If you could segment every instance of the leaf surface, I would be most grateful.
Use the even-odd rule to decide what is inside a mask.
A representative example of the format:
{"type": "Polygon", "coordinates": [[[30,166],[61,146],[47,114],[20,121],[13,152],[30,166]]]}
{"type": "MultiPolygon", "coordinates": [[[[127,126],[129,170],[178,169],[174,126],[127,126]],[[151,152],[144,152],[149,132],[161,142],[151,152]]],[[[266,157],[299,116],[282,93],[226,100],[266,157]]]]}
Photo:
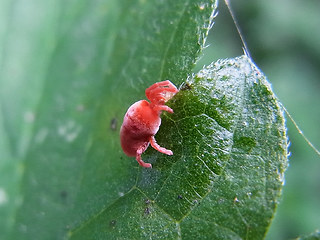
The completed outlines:
{"type": "Polygon", "coordinates": [[[191,75],[194,64],[204,44],[207,33],[212,24],[215,2],[210,0],[194,1],[107,1],[89,0],[61,2],[53,1],[19,1],[15,4],[7,0],[0,3],[5,14],[0,17],[5,26],[0,32],[5,49],[1,54],[1,80],[0,150],[1,154],[0,171],[0,239],[107,239],[111,238],[132,239],[146,238],[179,239],[214,238],[254,239],[263,237],[272,218],[283,181],[283,172],[286,166],[287,149],[283,114],[264,76],[246,57],[220,61],[205,68],[196,75],[191,75]],[[144,161],[153,163],[153,169],[142,169],[135,160],[124,155],[119,144],[119,128],[126,110],[134,101],[144,98],[144,89],[157,81],[169,79],[178,86],[188,78],[181,90],[169,103],[175,114],[163,114],[161,127],[156,137],[158,144],[174,151],[174,156],[165,156],[150,148],[143,155],[144,161]]]}
{"type": "Polygon", "coordinates": [[[174,156],[166,156],[150,148],[143,156],[144,161],[153,163],[153,169],[139,169],[136,181],[130,190],[112,204],[74,231],[70,232],[71,239],[86,239],[90,236],[96,236],[121,238],[206,239],[259,239],[263,238],[273,217],[283,183],[283,174],[287,164],[287,146],[286,131],[282,111],[265,78],[249,59],[244,56],[239,58],[218,61],[203,69],[197,74],[190,78],[169,104],[176,112],[172,115],[164,114],[161,128],[156,137],[158,141],[174,151],[174,156]]]}
{"type": "Polygon", "coordinates": [[[212,24],[215,1],[211,0],[193,1],[136,1],[126,0],[102,1],[98,0],[62,1],[49,0],[44,2],[19,0],[15,1],[6,0],[1,2],[1,23],[0,34],[2,47],[0,61],[1,104],[0,127],[0,168],[0,239],[58,239],[68,236],[68,232],[84,224],[104,209],[112,204],[132,188],[141,170],[133,159],[128,158],[122,153],[119,142],[119,128],[126,109],[134,102],[144,97],[144,89],[157,81],[169,79],[178,85],[185,80],[191,72],[195,62],[204,44],[207,33],[212,24]]]}
{"type": "Polygon", "coordinates": [[[302,236],[303,237],[299,237],[295,240],[319,240],[320,238],[320,231],[318,230],[308,235],[302,236]]]}

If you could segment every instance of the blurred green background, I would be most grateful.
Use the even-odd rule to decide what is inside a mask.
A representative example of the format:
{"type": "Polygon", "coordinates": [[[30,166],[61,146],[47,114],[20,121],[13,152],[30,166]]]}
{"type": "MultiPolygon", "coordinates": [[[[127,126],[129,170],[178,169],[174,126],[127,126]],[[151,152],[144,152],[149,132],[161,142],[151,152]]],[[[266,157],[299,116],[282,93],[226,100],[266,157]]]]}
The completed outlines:
{"type": "MultiPolygon", "coordinates": [[[[253,59],[259,68],[265,73],[272,85],[273,90],[283,104],[287,109],[309,140],[319,149],[320,145],[320,49],[320,0],[284,0],[280,1],[274,0],[265,1],[261,0],[233,0],[231,4],[253,59]]],[[[310,233],[320,228],[320,158],[307,144],[287,116],[288,137],[291,144],[289,150],[291,154],[289,158],[289,167],[286,172],[283,193],[275,218],[267,235],[267,239],[290,239],[310,233]]],[[[208,46],[199,61],[195,71],[217,59],[242,55],[242,44],[230,14],[227,9],[224,1],[219,1],[219,11],[207,42],[208,46]]]]}

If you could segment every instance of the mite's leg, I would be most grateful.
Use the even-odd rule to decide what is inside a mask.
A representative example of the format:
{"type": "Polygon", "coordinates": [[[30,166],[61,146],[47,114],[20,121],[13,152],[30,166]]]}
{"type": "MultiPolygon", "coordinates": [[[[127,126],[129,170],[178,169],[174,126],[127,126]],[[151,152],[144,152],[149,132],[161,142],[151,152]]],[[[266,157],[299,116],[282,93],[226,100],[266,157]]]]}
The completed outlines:
{"type": "Polygon", "coordinates": [[[167,81],[158,82],[152,85],[148,88],[147,88],[145,92],[148,97],[148,95],[150,96],[158,94],[158,93],[163,91],[174,92],[178,92],[178,90],[174,84],[172,84],[169,80],[165,80],[167,81]]]}
{"type": "Polygon", "coordinates": [[[136,159],[139,164],[143,167],[148,168],[152,168],[152,165],[150,163],[146,163],[142,160],[141,155],[147,148],[149,144],[148,141],[147,143],[143,145],[139,148],[138,149],[136,153],[136,159]]]}
{"type": "Polygon", "coordinates": [[[157,111],[166,111],[170,113],[173,113],[173,109],[172,109],[169,107],[165,105],[158,105],[150,104],[153,109],[157,111]]]}
{"type": "Polygon", "coordinates": [[[173,155],[173,152],[170,150],[164,148],[157,144],[156,140],[155,140],[154,136],[151,136],[150,139],[150,143],[153,148],[162,153],[169,155],[173,155]]]}
{"type": "Polygon", "coordinates": [[[162,102],[164,103],[165,102],[169,100],[174,94],[178,92],[178,90],[169,80],[165,80],[167,81],[158,82],[146,89],[145,93],[147,97],[150,101],[155,103],[162,102]]]}
{"type": "Polygon", "coordinates": [[[172,88],[173,85],[173,88],[177,88],[168,80],[164,80],[166,81],[158,82],[157,82],[152,85],[148,88],[146,89],[146,93],[148,93],[158,88],[172,88]]]}

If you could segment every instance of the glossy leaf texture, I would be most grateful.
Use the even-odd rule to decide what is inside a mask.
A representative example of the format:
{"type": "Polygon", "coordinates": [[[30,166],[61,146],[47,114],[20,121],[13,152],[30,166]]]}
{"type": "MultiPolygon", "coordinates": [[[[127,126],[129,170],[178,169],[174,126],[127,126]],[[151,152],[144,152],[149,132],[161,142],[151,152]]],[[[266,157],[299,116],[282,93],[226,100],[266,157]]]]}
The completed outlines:
{"type": "Polygon", "coordinates": [[[296,240],[319,240],[320,238],[320,231],[318,230],[312,233],[311,234],[296,238],[296,240]]]}
{"type": "Polygon", "coordinates": [[[160,130],[156,136],[158,142],[174,152],[174,156],[166,156],[150,148],[143,156],[144,160],[153,164],[153,169],[139,169],[134,183],[129,191],[123,193],[121,197],[76,229],[70,231],[70,239],[87,239],[91,236],[107,238],[168,239],[263,239],[273,217],[284,180],[283,175],[287,165],[287,143],[285,123],[282,110],[265,77],[245,55],[239,58],[223,60],[213,63],[188,79],[179,92],[168,104],[175,110],[174,114],[164,114],[160,130]]]}
{"type": "MultiPolygon", "coordinates": [[[[122,205],[125,209],[117,214],[128,213],[138,202],[140,195],[132,190],[142,170],[133,159],[126,157],[122,152],[119,141],[119,130],[123,116],[130,105],[137,100],[144,98],[144,89],[157,81],[169,79],[177,85],[183,82],[192,71],[195,62],[204,45],[207,34],[212,25],[216,4],[214,0],[177,1],[87,0],[67,1],[5,0],[0,2],[0,132],[0,239],[61,239],[73,237],[80,227],[86,225],[115,203],[121,204],[130,191],[133,197],[128,200],[132,205],[122,205]]],[[[95,235],[95,239],[102,239],[105,231],[118,224],[112,220],[95,235]]],[[[121,234],[128,237],[132,235],[129,227],[121,234]]],[[[145,229],[136,229],[138,237],[145,234],[145,229]]],[[[154,224],[167,223],[157,217],[154,224]]],[[[168,215],[159,212],[165,220],[168,215]]]]}

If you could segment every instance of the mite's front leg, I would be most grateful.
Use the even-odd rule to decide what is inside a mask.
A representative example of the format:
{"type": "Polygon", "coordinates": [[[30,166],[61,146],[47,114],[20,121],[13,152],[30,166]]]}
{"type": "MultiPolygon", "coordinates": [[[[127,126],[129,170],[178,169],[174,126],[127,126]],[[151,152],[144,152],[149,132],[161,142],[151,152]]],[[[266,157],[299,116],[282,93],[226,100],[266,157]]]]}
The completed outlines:
{"type": "Polygon", "coordinates": [[[174,84],[172,84],[169,80],[165,80],[167,81],[158,82],[146,89],[145,93],[150,102],[156,104],[163,104],[169,100],[179,91],[174,84]]]}
{"type": "Polygon", "coordinates": [[[151,105],[154,110],[159,111],[166,111],[170,113],[173,113],[173,109],[172,109],[166,105],[151,105]]]}

